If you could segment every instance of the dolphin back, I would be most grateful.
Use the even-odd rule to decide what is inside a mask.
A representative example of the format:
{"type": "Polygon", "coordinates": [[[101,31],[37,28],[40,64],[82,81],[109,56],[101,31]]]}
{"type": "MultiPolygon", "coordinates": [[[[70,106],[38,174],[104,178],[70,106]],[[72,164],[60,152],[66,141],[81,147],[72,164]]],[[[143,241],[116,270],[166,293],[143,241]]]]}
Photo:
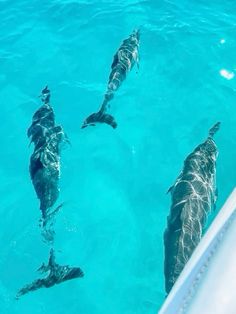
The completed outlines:
{"type": "Polygon", "coordinates": [[[168,294],[201,239],[209,212],[214,208],[216,200],[216,190],[215,186],[216,174],[216,161],[218,153],[217,147],[213,139],[214,134],[220,129],[220,124],[218,121],[209,131],[208,137],[206,141],[196,147],[185,159],[183,168],[175,183],[170,189],[172,201],[170,212],[167,221],[167,227],[164,234],[165,256],[164,266],[166,291],[168,294]]]}

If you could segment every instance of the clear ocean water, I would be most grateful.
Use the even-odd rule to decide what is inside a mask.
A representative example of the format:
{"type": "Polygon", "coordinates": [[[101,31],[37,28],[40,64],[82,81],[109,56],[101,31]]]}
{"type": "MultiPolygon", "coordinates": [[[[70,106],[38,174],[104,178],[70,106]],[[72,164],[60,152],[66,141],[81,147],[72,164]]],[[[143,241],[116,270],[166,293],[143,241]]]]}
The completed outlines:
{"type": "Polygon", "coordinates": [[[218,199],[216,209],[209,220],[213,218],[234,186],[236,179],[236,85],[235,81],[236,65],[235,53],[236,45],[236,2],[231,0],[220,1],[184,0],[179,1],[95,0],[8,1],[1,0],[0,5],[0,102],[1,106],[0,203],[0,314],[60,314],[64,313],[97,314],[156,314],[165,298],[163,268],[163,235],[170,206],[170,196],[165,193],[179,174],[186,156],[207,137],[208,129],[217,121],[222,121],[221,129],[216,136],[219,152],[217,172],[218,199]],[[49,248],[42,240],[38,223],[40,217],[39,204],[29,176],[29,159],[32,152],[26,133],[34,113],[41,104],[38,95],[46,83],[51,88],[51,103],[55,111],[57,122],[63,125],[72,145],[62,150],[61,190],[59,202],[64,200],[65,206],[57,216],[55,227],[56,234],[55,245],[57,262],[81,267],[85,273],[85,278],[70,281],[49,289],[42,289],[22,297],[18,302],[14,298],[17,290],[38,277],[37,268],[48,260],[49,248]],[[138,26],[141,30],[140,57],[140,70],[134,68],[115,96],[111,111],[119,124],[115,131],[106,124],[80,130],[84,118],[100,106],[105,91],[113,56],[123,40],[138,26]]]}

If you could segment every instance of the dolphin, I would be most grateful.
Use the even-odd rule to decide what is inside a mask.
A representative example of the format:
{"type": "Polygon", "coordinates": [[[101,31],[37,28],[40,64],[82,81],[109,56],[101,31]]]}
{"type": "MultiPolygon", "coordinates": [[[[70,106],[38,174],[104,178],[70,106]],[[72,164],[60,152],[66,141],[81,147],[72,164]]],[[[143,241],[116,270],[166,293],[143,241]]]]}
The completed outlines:
{"type": "Polygon", "coordinates": [[[106,92],[104,98],[103,102],[99,111],[90,115],[90,116],[85,119],[81,128],[84,128],[88,126],[94,126],[98,123],[106,123],[112,127],[116,129],[117,124],[113,116],[107,113],[108,108],[110,107],[109,103],[113,98],[115,93],[121,85],[125,79],[127,74],[133,67],[136,62],[139,67],[139,54],[138,47],[139,49],[140,30],[134,30],[132,34],[126,39],[123,42],[114,56],[112,65],[111,66],[111,72],[109,78],[106,92]]]}
{"type": "Polygon", "coordinates": [[[40,209],[42,213],[42,217],[43,227],[45,227],[48,222],[62,205],[59,205],[55,210],[51,210],[59,195],[59,188],[58,186],[60,174],[60,144],[67,139],[66,138],[62,127],[58,125],[55,125],[55,117],[53,109],[49,103],[50,99],[50,90],[46,86],[42,91],[41,99],[43,104],[35,113],[33,116],[32,123],[27,132],[28,136],[34,144],[34,150],[30,159],[30,167],[29,167],[31,179],[38,198],[40,201],[40,209]]]}
{"type": "Polygon", "coordinates": [[[166,291],[168,294],[201,239],[205,225],[208,213],[214,208],[217,195],[215,182],[216,178],[216,161],[218,154],[217,147],[213,138],[214,134],[220,129],[220,121],[210,129],[207,139],[202,144],[198,145],[190,155],[185,159],[183,168],[175,183],[169,190],[172,202],[171,206],[170,213],[167,219],[167,227],[164,234],[165,258],[164,264],[165,286],[166,291]]]}
{"type": "Polygon", "coordinates": [[[16,299],[19,299],[21,296],[33,291],[37,290],[41,288],[49,288],[57,284],[59,284],[65,281],[77,278],[80,278],[84,276],[84,274],[80,267],[71,267],[67,265],[62,266],[56,263],[55,258],[55,254],[53,249],[50,250],[50,255],[48,265],[43,264],[38,270],[39,272],[44,273],[48,273],[48,274],[45,278],[39,279],[36,280],[29,284],[28,284],[19,290],[16,296],[16,299]]]}

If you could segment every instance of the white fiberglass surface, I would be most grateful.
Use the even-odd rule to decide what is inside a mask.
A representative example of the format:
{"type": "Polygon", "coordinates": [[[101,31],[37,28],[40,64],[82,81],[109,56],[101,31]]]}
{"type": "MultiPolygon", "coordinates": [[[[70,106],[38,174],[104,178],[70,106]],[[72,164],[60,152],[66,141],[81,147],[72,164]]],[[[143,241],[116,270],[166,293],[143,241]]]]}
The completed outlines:
{"type": "Polygon", "coordinates": [[[236,217],[235,213],[236,207],[236,188],[229,197],[225,204],[213,222],[211,226],[195,251],[173,288],[159,313],[160,314],[175,314],[179,313],[196,314],[202,313],[203,314],[236,314],[236,299],[235,295],[236,285],[236,252],[235,248],[236,234],[236,217]]]}

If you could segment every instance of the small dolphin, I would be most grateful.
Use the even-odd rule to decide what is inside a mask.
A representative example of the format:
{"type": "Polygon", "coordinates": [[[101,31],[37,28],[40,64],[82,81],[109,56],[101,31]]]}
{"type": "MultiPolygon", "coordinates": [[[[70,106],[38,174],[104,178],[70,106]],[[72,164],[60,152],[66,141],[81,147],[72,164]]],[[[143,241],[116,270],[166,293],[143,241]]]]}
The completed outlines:
{"type": "Polygon", "coordinates": [[[49,103],[50,97],[50,91],[46,86],[42,91],[41,97],[43,104],[35,113],[33,117],[32,123],[27,132],[29,138],[31,136],[31,142],[33,142],[35,147],[30,159],[30,174],[37,196],[40,201],[40,208],[42,215],[43,226],[45,227],[48,221],[56,212],[61,206],[60,204],[54,211],[50,211],[52,207],[55,203],[59,195],[59,188],[58,186],[60,174],[60,144],[67,139],[61,126],[55,125],[55,116],[52,108],[49,103]]]}
{"type": "Polygon", "coordinates": [[[131,70],[136,62],[139,67],[139,54],[138,50],[139,46],[140,32],[139,30],[134,30],[132,34],[128,38],[124,40],[122,44],[114,56],[108,83],[107,90],[105,94],[103,102],[99,111],[90,115],[90,116],[86,118],[82,126],[82,128],[89,126],[94,126],[98,123],[106,123],[116,129],[117,124],[113,116],[106,113],[109,107],[109,103],[113,98],[116,91],[121,85],[124,80],[125,80],[127,73],[131,70]]]}
{"type": "Polygon", "coordinates": [[[77,278],[80,278],[84,276],[84,274],[82,270],[78,267],[71,267],[67,265],[60,266],[60,265],[55,262],[55,254],[53,249],[50,250],[50,255],[48,265],[43,264],[38,270],[39,272],[44,273],[49,272],[46,278],[38,279],[29,284],[28,284],[19,290],[16,296],[16,300],[17,299],[23,295],[41,288],[49,288],[57,284],[59,284],[65,281],[77,278]]]}
{"type": "Polygon", "coordinates": [[[208,214],[215,205],[217,195],[216,194],[215,180],[216,174],[216,161],[218,154],[217,147],[213,139],[214,134],[220,129],[220,124],[218,121],[209,131],[209,135],[205,142],[196,147],[194,151],[186,158],[183,169],[173,186],[169,190],[171,193],[172,203],[170,213],[167,220],[167,227],[164,234],[165,256],[164,267],[166,292],[169,293],[171,289],[199,242],[202,236],[208,214]]]}

